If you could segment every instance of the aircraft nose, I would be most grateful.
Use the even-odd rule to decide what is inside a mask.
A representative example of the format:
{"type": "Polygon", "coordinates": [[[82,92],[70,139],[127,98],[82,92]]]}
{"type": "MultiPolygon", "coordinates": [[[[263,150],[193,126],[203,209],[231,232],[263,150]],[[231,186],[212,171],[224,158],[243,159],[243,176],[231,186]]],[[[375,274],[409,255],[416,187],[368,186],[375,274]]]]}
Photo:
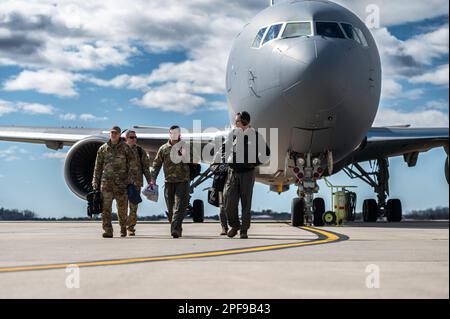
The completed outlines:
{"type": "Polygon", "coordinates": [[[283,91],[284,96],[291,107],[300,108],[306,111],[315,112],[332,109],[338,105],[343,99],[348,81],[346,80],[349,75],[348,65],[348,55],[345,48],[342,43],[334,39],[316,38],[314,39],[292,39],[298,41],[291,44],[288,49],[283,52],[283,56],[281,60],[281,66],[280,81],[283,91]]]}

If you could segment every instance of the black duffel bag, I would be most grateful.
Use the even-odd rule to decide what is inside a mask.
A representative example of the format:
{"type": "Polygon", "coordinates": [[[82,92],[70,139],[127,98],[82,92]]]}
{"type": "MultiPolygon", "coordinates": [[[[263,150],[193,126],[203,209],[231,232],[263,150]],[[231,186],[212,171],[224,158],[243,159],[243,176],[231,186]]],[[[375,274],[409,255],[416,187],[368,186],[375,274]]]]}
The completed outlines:
{"type": "Polygon", "coordinates": [[[96,190],[95,190],[87,194],[88,207],[87,205],[87,214],[91,219],[93,215],[98,215],[102,213],[103,206],[102,195],[100,191],[96,190]]]}
{"type": "Polygon", "coordinates": [[[129,184],[127,187],[128,198],[129,202],[135,205],[137,205],[141,203],[143,201],[138,190],[136,186],[132,184],[129,184]]]}
{"type": "Polygon", "coordinates": [[[209,189],[208,194],[208,203],[216,207],[220,207],[219,192],[223,192],[227,178],[228,174],[228,165],[226,164],[220,164],[214,171],[213,183],[211,188],[209,189]]]}

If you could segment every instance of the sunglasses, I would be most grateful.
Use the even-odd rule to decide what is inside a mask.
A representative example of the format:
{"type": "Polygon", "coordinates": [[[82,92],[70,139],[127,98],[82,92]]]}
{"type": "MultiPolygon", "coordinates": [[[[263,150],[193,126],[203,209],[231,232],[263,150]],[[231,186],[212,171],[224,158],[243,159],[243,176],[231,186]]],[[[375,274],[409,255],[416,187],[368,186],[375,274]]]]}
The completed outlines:
{"type": "Polygon", "coordinates": [[[135,140],[133,139],[137,139],[137,136],[129,136],[128,139],[135,140]]]}

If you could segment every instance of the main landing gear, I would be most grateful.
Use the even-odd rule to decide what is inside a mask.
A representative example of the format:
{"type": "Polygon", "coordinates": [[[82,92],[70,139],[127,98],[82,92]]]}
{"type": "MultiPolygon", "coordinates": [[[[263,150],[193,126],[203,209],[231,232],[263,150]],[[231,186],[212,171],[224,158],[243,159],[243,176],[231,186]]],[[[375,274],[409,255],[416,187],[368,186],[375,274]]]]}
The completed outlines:
{"type": "Polygon", "coordinates": [[[367,172],[360,164],[356,163],[344,168],[344,172],[351,178],[354,179],[358,178],[374,188],[375,192],[377,195],[377,200],[373,199],[365,200],[363,204],[363,216],[364,222],[376,222],[379,218],[386,217],[388,222],[399,222],[403,219],[402,204],[399,199],[392,199],[386,200],[389,196],[389,159],[381,158],[370,162],[371,172],[367,172]]]}

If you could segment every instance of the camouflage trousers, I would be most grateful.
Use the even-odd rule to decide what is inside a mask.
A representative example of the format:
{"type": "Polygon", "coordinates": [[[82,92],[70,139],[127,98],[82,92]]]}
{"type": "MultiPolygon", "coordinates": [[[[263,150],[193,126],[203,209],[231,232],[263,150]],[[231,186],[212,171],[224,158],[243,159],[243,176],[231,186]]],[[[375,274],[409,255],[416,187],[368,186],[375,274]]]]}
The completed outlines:
{"type": "MultiPolygon", "coordinates": [[[[129,212],[127,224],[128,230],[131,232],[135,232],[135,227],[137,223],[137,217],[138,219],[137,213],[138,209],[138,205],[129,202],[129,212]]],[[[140,193],[141,190],[142,189],[137,187],[138,192],[140,193]]]]}
{"type": "Polygon", "coordinates": [[[189,202],[189,182],[181,182],[179,183],[165,183],[165,188],[164,193],[169,216],[173,216],[171,226],[171,232],[175,231],[182,232],[182,225],[189,202]]]}
{"type": "Polygon", "coordinates": [[[232,228],[239,228],[245,232],[251,227],[251,209],[253,189],[255,182],[255,170],[244,172],[237,172],[231,169],[230,168],[224,190],[224,202],[225,210],[229,223],[232,228]],[[238,209],[239,201],[241,201],[242,215],[242,225],[239,219],[239,214],[238,209]]]}
{"type": "Polygon", "coordinates": [[[112,219],[112,204],[115,199],[116,201],[119,222],[121,229],[126,228],[127,222],[128,197],[126,188],[115,186],[117,185],[113,185],[109,187],[102,187],[103,208],[102,215],[103,228],[106,233],[113,234],[112,219]]]}

